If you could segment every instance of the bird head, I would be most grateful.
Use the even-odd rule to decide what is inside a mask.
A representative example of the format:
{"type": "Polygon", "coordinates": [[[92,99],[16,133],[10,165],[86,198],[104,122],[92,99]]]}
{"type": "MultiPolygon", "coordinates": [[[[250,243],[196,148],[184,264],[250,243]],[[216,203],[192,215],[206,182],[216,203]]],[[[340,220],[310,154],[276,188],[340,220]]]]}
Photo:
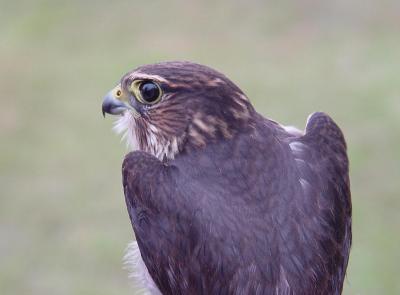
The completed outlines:
{"type": "Polygon", "coordinates": [[[167,158],[172,159],[179,153],[188,149],[196,149],[204,147],[208,144],[221,140],[230,140],[239,132],[247,126],[254,110],[246,96],[235,84],[222,74],[206,66],[188,62],[165,62],[156,64],[142,66],[124,75],[118,85],[105,96],[102,106],[103,116],[106,113],[120,116],[115,125],[115,131],[123,133],[131,150],[142,150],[148,152],[161,159],[167,158]]]}

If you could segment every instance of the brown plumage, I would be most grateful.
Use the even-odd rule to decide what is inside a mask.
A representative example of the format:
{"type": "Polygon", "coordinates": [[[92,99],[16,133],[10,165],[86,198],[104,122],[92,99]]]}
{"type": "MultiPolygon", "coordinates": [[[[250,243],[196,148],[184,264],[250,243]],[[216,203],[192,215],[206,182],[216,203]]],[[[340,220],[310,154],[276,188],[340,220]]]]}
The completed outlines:
{"type": "Polygon", "coordinates": [[[264,294],[341,294],[351,243],[351,206],[346,145],[341,131],[331,118],[323,113],[315,113],[309,117],[304,133],[287,128],[258,114],[242,91],[225,76],[205,66],[186,62],[168,62],[140,67],[124,76],[118,86],[108,94],[103,104],[103,112],[122,115],[116,124],[118,131],[124,131],[131,146],[135,151],[127,155],[123,164],[123,181],[126,203],[141,255],[151,280],[142,277],[141,281],[155,294],[264,294]]]}

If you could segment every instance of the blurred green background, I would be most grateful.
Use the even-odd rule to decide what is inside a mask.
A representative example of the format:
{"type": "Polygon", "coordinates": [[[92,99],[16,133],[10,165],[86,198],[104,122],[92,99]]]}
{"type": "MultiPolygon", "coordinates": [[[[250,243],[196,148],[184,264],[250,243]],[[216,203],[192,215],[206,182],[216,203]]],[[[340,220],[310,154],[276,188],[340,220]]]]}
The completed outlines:
{"type": "Polygon", "coordinates": [[[120,168],[126,149],[120,138],[111,131],[112,118],[102,119],[101,104],[103,95],[112,88],[124,73],[139,65],[166,60],[190,60],[209,65],[225,73],[246,92],[260,113],[284,123],[303,127],[308,114],[320,110],[328,112],[344,130],[349,146],[353,200],[354,239],[344,294],[400,294],[400,195],[400,2],[363,0],[341,1],[141,1],[0,1],[0,294],[131,294],[136,292],[122,267],[124,248],[133,237],[123,197],[120,168]]]}

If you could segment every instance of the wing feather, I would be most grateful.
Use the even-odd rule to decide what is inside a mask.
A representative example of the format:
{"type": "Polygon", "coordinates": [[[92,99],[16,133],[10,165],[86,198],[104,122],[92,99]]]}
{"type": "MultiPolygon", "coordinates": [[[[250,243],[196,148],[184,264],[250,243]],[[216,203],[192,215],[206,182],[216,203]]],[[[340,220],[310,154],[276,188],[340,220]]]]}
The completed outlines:
{"type": "MultiPolygon", "coordinates": [[[[317,240],[319,249],[314,250],[320,252],[322,258],[319,267],[319,272],[324,273],[326,278],[331,278],[319,285],[319,290],[325,290],[320,294],[340,294],[347,266],[351,242],[351,200],[349,174],[349,163],[346,148],[346,143],[342,132],[335,122],[325,113],[318,112],[311,115],[308,120],[304,136],[293,140],[290,144],[298,166],[303,189],[314,201],[316,205],[312,215],[316,222],[313,228],[313,238],[317,240]],[[304,181],[310,184],[307,191],[304,181]]],[[[314,268],[313,272],[318,273],[314,268]]]]}

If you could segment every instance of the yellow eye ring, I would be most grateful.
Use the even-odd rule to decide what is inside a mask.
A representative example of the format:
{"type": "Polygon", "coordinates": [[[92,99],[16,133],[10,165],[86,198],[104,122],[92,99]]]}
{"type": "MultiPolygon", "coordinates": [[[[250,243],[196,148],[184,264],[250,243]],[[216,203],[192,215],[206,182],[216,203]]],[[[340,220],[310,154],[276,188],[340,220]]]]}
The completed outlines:
{"type": "Polygon", "coordinates": [[[116,93],[116,97],[121,97],[122,93],[122,91],[121,90],[117,90],[116,93]]]}
{"type": "Polygon", "coordinates": [[[149,80],[136,80],[132,82],[131,86],[131,90],[135,96],[135,97],[140,103],[150,105],[157,104],[155,103],[159,102],[162,96],[162,91],[160,87],[156,82],[149,80]]]}

